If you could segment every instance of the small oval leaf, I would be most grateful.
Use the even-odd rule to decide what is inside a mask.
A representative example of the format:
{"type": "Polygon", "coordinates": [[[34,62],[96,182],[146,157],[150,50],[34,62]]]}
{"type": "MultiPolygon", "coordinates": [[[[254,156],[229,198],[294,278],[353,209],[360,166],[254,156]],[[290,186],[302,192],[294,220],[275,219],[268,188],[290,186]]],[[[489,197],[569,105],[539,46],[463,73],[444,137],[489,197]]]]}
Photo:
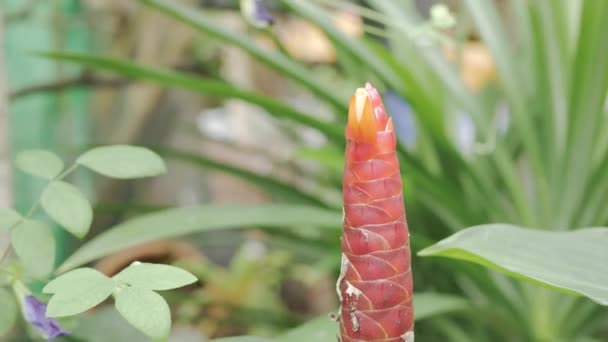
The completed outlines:
{"type": "Polygon", "coordinates": [[[189,272],[179,268],[168,265],[147,263],[134,263],[113,277],[117,281],[126,283],[133,286],[156,291],[174,289],[197,282],[197,278],[189,272]]]}
{"type": "Polygon", "coordinates": [[[439,256],[470,261],[505,273],[511,276],[530,281],[569,293],[575,293],[583,295],[602,305],[608,305],[608,274],[605,270],[605,263],[600,261],[608,260],[608,228],[589,228],[563,232],[547,231],[528,229],[506,224],[488,224],[465,229],[419,252],[419,256],[439,256]]]}
{"type": "Polygon", "coordinates": [[[98,282],[109,284],[114,288],[115,283],[107,276],[93,268],[84,267],[76,269],[61,275],[46,284],[42,291],[47,294],[54,294],[60,292],[72,292],[72,286],[86,286],[86,284],[98,282]]]}
{"type": "Polygon", "coordinates": [[[136,287],[127,287],[116,293],[115,306],[119,313],[133,326],[148,336],[154,339],[160,339],[165,338],[169,335],[171,324],[171,316],[169,307],[165,300],[158,294],[150,290],[136,287]]]}
{"type": "Polygon", "coordinates": [[[47,185],[42,194],[41,199],[41,204],[46,213],[54,220],[75,236],[81,238],[85,236],[89,229],[93,218],[93,212],[91,206],[86,198],[77,188],[70,184],[62,181],[53,181],[47,185]]]}
{"type": "Polygon", "coordinates": [[[0,315],[0,337],[8,333],[14,325],[16,321],[18,314],[18,308],[14,297],[11,292],[4,288],[0,288],[0,307],[2,311],[0,315]]]}
{"type": "Polygon", "coordinates": [[[55,242],[52,232],[49,226],[41,222],[26,220],[15,227],[12,231],[11,240],[14,250],[27,274],[37,278],[42,278],[48,275],[53,270],[55,259],[55,253],[56,249],[55,242]]]}
{"type": "Polygon", "coordinates": [[[166,172],[166,167],[161,157],[149,149],[141,147],[124,145],[109,146],[99,147],[86,152],[77,159],[77,163],[87,167],[96,172],[109,177],[123,179],[129,179],[155,176],[166,172]]]}
{"type": "Polygon", "coordinates": [[[29,174],[49,180],[54,178],[60,174],[64,167],[63,161],[56,155],[50,151],[42,150],[27,150],[19,153],[16,159],[16,166],[21,170],[29,174]]]}
{"type": "Polygon", "coordinates": [[[22,218],[21,215],[12,209],[8,208],[0,208],[0,232],[6,231],[7,230],[13,226],[22,218]]]}
{"type": "Polygon", "coordinates": [[[47,317],[58,317],[69,316],[81,313],[94,307],[109,297],[115,289],[116,285],[112,279],[93,269],[89,268],[80,268],[62,275],[50,282],[44,287],[43,292],[53,294],[48,304],[47,313],[47,317]]]}

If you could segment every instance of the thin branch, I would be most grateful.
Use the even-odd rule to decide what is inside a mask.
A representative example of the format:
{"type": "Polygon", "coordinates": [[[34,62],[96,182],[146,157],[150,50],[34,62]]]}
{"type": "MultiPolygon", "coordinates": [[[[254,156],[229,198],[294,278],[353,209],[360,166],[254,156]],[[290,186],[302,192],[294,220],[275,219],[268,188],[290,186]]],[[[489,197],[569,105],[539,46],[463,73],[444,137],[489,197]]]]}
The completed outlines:
{"type": "Polygon", "coordinates": [[[129,81],[124,79],[109,79],[99,78],[85,72],[76,77],[52,82],[38,84],[11,91],[9,95],[10,100],[14,100],[18,98],[41,92],[48,92],[61,91],[69,88],[82,86],[87,87],[118,87],[123,86],[129,83],[129,81]]]}

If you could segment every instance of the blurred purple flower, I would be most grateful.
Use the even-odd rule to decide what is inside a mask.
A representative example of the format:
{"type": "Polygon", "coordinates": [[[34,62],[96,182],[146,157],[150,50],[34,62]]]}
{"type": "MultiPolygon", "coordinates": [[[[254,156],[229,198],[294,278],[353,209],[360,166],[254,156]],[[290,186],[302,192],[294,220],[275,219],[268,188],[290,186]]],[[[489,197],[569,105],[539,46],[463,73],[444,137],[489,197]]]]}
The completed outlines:
{"type": "Polygon", "coordinates": [[[241,0],[240,3],[243,16],[254,26],[260,28],[264,28],[273,25],[274,21],[274,17],[269,10],[265,3],[261,0],[241,0]]]}
{"type": "Polygon", "coordinates": [[[30,295],[25,297],[23,304],[23,312],[26,320],[42,335],[50,341],[52,341],[58,337],[68,335],[68,333],[61,328],[56,320],[51,318],[46,317],[47,304],[42,302],[30,295]]]}
{"type": "Polygon", "coordinates": [[[403,97],[391,91],[387,91],[382,95],[387,112],[392,118],[396,134],[401,144],[408,148],[414,148],[416,141],[416,129],[414,117],[414,114],[410,105],[403,97]]]}

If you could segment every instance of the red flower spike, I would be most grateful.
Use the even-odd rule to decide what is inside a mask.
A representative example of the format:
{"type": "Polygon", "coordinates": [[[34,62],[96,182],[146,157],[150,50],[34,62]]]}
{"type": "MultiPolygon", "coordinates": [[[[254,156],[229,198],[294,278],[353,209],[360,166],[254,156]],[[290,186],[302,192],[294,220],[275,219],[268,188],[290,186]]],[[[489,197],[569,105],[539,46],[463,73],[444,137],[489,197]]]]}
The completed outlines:
{"type": "Polygon", "coordinates": [[[395,150],[396,142],[392,119],[387,116],[382,100],[377,90],[368,83],[364,87],[357,89],[350,102],[348,121],[346,132],[347,142],[343,185],[344,205],[344,216],[342,240],[342,266],[337,288],[341,302],[340,315],[340,342],[414,342],[412,297],[413,291],[408,228],[406,219],[399,165],[395,150]]]}

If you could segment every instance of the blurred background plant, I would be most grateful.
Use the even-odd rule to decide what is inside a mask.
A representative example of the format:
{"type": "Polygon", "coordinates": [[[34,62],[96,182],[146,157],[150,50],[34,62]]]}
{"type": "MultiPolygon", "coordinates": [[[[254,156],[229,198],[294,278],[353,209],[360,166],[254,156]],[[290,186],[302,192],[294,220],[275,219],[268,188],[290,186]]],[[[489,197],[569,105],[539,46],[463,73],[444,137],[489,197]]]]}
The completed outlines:
{"type": "MultiPolygon", "coordinates": [[[[202,286],[170,297],[176,323],[173,338],[181,340],[244,334],[270,336],[337,307],[332,283],[339,271],[340,192],[347,99],[355,88],[368,80],[384,92],[385,102],[398,130],[408,216],[414,252],[464,228],[492,222],[510,223],[539,230],[562,231],[607,224],[608,214],[603,207],[608,191],[608,140],[602,133],[607,124],[608,50],[603,33],[608,32],[608,3],[603,1],[407,1],[286,0],[272,1],[180,1],[158,0],[124,1],[67,0],[50,2],[1,0],[4,25],[4,49],[9,108],[8,133],[11,151],[44,146],[72,156],[95,143],[134,143],[148,145],[170,159],[168,175],[153,181],[135,182],[127,187],[110,182],[98,183],[85,172],[74,174],[75,181],[95,199],[97,216],[90,242],[59,267],[64,271],[99,259],[97,267],[110,275],[134,260],[174,262],[203,278],[202,286]],[[111,226],[131,214],[204,204],[187,212],[160,211],[117,227],[111,226]],[[203,223],[190,222],[196,215],[203,223]],[[268,12],[256,8],[266,4],[268,12]]],[[[426,302],[417,305],[417,336],[420,341],[601,341],[608,339],[608,311],[590,300],[550,290],[463,262],[413,257],[415,289],[426,302]]],[[[28,208],[40,187],[13,174],[13,196],[16,208],[28,208]]],[[[88,339],[106,327],[83,323],[88,339]]],[[[572,264],[585,271],[591,264],[572,255],[572,264]]],[[[65,256],[74,242],[59,234],[65,256]]],[[[501,241],[488,241],[489,247],[499,248],[501,241]]],[[[278,335],[295,342],[294,335],[278,335]]]]}

